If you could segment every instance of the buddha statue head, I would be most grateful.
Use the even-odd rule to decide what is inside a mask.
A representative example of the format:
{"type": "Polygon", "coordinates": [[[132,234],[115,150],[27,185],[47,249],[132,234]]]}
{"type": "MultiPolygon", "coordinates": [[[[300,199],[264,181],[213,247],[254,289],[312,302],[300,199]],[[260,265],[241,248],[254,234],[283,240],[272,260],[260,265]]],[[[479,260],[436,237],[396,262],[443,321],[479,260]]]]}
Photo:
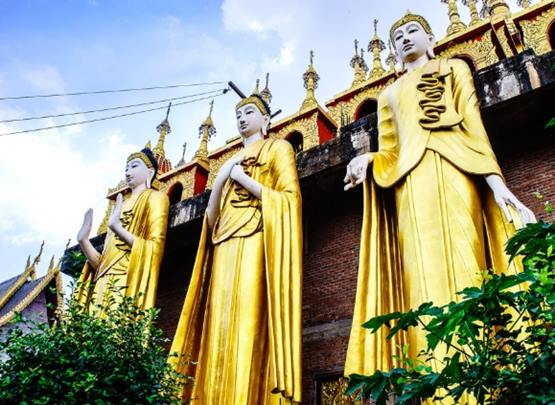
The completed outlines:
{"type": "Polygon", "coordinates": [[[152,152],[149,148],[143,148],[141,151],[133,153],[128,157],[127,161],[125,174],[126,176],[126,181],[128,185],[132,190],[141,185],[145,185],[146,188],[150,188],[156,176],[158,168],[158,163],[152,152]]]}
{"type": "Polygon", "coordinates": [[[390,30],[390,38],[396,51],[397,55],[403,64],[414,61],[424,56],[431,60],[434,56],[433,49],[435,43],[435,39],[430,26],[426,19],[419,15],[407,11],[404,16],[393,24],[390,30]]]}
{"type": "Polygon", "coordinates": [[[261,133],[264,137],[267,133],[267,131],[270,121],[271,114],[269,105],[257,94],[252,94],[252,95],[241,100],[236,106],[236,117],[238,130],[243,138],[248,138],[257,133],[261,133]]]}

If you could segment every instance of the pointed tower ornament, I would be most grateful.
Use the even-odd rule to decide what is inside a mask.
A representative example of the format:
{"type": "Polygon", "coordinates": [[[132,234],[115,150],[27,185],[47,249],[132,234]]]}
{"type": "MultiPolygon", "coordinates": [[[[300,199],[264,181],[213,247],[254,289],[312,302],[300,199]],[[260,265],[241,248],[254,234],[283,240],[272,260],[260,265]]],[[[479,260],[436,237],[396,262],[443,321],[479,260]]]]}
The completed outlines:
{"type": "Polygon", "coordinates": [[[350,61],[350,65],[354,70],[354,79],[351,86],[352,87],[356,86],[366,81],[366,75],[368,71],[368,67],[364,60],[363,53],[364,51],[361,47],[360,51],[361,51],[359,56],[359,49],[358,45],[359,43],[357,39],[355,39],[354,42],[355,53],[353,57],[352,57],[350,61]]]}
{"type": "MultiPolygon", "coordinates": [[[[211,100],[210,105],[209,113],[207,117],[204,121],[199,128],[199,136],[201,140],[198,150],[195,153],[194,158],[208,163],[208,142],[216,133],[216,129],[213,123],[211,115],[213,111],[214,100],[211,100]]],[[[258,90],[258,79],[257,82],[255,90],[258,90]]]]}
{"type": "Polygon", "coordinates": [[[318,105],[317,101],[315,97],[315,90],[318,86],[320,78],[315,69],[313,64],[314,52],[315,51],[311,50],[309,56],[310,54],[310,61],[309,65],[307,69],[303,75],[304,86],[307,91],[305,98],[301,106],[301,111],[318,105]]]}
{"type": "Polygon", "coordinates": [[[272,99],[272,95],[269,89],[269,73],[266,73],[265,83],[265,87],[264,88],[260,93],[261,98],[269,104],[270,104],[272,99]]]}
{"type": "Polygon", "coordinates": [[[448,5],[448,12],[450,23],[447,29],[447,35],[452,35],[456,33],[460,32],[466,29],[466,25],[461,20],[457,5],[456,0],[441,0],[441,2],[448,5]]]}
{"type": "Polygon", "coordinates": [[[528,8],[530,6],[531,2],[532,1],[526,0],[518,0],[517,3],[520,7],[524,8],[528,8]]]}
{"type": "Polygon", "coordinates": [[[187,142],[184,142],[183,146],[181,147],[183,148],[182,152],[182,156],[179,162],[178,161],[177,167],[183,166],[186,162],[185,161],[185,155],[187,146],[187,142]]]}
{"type": "Polygon", "coordinates": [[[468,26],[472,26],[477,24],[481,22],[481,19],[479,13],[477,9],[477,0],[462,0],[462,3],[469,8],[469,11],[471,19],[468,26]]]}
{"type": "Polygon", "coordinates": [[[167,110],[165,119],[158,125],[156,129],[159,134],[159,139],[156,147],[152,150],[155,155],[165,156],[165,152],[164,148],[165,138],[171,131],[171,127],[170,127],[168,119],[171,108],[172,103],[170,102],[167,110]]]}
{"type": "Polygon", "coordinates": [[[385,43],[379,38],[377,30],[378,20],[375,18],[373,22],[374,26],[374,34],[371,40],[368,45],[368,51],[373,53],[373,64],[368,79],[371,80],[380,77],[385,74],[385,70],[383,67],[381,60],[381,53],[385,48],[385,43]]]}
{"type": "Polygon", "coordinates": [[[397,59],[393,51],[393,46],[392,48],[391,40],[388,40],[388,45],[389,53],[386,59],[386,63],[388,67],[388,72],[394,72],[395,70],[395,66],[397,62],[397,59]]]}
{"type": "Polygon", "coordinates": [[[505,0],[484,0],[484,2],[487,2],[488,11],[491,18],[505,18],[510,16],[511,12],[509,7],[505,0]]]}
{"type": "Polygon", "coordinates": [[[167,109],[166,115],[164,119],[156,128],[156,129],[159,134],[159,138],[157,144],[152,151],[154,155],[158,162],[159,169],[158,170],[158,175],[164,174],[172,169],[172,165],[170,161],[165,157],[165,148],[164,148],[166,136],[171,133],[171,128],[169,122],[169,115],[171,108],[172,103],[170,102],[167,109]]]}

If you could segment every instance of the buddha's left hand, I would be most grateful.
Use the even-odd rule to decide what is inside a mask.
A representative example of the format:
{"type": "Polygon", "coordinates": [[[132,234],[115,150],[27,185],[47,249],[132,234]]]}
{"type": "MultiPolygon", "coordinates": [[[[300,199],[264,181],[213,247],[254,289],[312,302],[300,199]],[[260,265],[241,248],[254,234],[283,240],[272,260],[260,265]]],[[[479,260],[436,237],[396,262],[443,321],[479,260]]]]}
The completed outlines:
{"type": "Polygon", "coordinates": [[[503,212],[508,221],[514,223],[515,219],[508,207],[509,206],[513,207],[518,213],[520,221],[523,227],[524,226],[529,223],[537,222],[534,213],[521,202],[518,199],[508,188],[501,177],[497,175],[486,175],[486,181],[493,193],[496,202],[503,212]]]}

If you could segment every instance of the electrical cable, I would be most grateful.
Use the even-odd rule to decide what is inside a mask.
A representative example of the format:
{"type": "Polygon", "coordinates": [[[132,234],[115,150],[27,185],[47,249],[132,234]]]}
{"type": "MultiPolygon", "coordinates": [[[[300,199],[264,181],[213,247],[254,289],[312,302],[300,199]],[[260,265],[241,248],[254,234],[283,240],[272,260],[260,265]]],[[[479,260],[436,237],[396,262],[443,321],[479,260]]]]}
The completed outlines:
{"type": "Polygon", "coordinates": [[[116,89],[111,90],[85,91],[79,92],[63,93],[59,93],[36,95],[12,96],[0,97],[0,101],[9,100],[31,99],[36,98],[61,97],[66,96],[74,96],[83,95],[100,94],[124,92],[143,91],[155,90],[160,89],[169,89],[187,87],[204,86],[221,84],[225,84],[227,82],[219,81],[212,82],[195,83],[187,84],[182,84],[163,86],[158,86],[138,88],[116,89]]]}
{"type": "Polygon", "coordinates": [[[0,120],[0,123],[9,123],[27,121],[51,118],[57,118],[61,117],[85,114],[103,112],[136,107],[155,104],[165,102],[178,100],[190,98],[199,96],[204,95],[217,93],[223,91],[224,89],[211,90],[213,91],[197,93],[189,95],[158,100],[134,104],[126,105],[122,106],[110,107],[99,109],[77,112],[57,114],[53,115],[45,115],[41,116],[20,118],[14,119],[0,120]]]}
{"type": "MultiPolygon", "coordinates": [[[[139,114],[168,108],[166,106],[162,106],[149,109],[137,111],[105,117],[63,124],[37,128],[32,129],[28,130],[17,131],[6,133],[1,133],[0,136],[5,136],[21,134],[61,128],[77,125],[79,125],[91,123],[108,120],[117,118],[130,116],[139,114]]],[[[178,103],[172,104],[172,107],[174,107],[208,99],[213,99],[221,96],[227,93],[228,89],[224,89],[221,94],[218,94],[178,103]]]]}

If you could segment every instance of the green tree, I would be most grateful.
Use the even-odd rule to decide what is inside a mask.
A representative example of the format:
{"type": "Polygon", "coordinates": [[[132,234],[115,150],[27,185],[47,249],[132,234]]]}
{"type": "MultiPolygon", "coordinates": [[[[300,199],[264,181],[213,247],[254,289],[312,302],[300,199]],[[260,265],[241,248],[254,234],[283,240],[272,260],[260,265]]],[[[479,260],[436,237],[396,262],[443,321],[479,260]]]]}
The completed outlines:
{"type": "Polygon", "coordinates": [[[130,296],[123,298],[121,292],[115,291],[106,306],[97,306],[92,314],[71,298],[64,312],[52,327],[19,317],[15,320],[26,328],[14,327],[0,339],[0,404],[180,404],[179,395],[185,385],[192,383],[189,377],[177,374],[167,362],[167,355],[162,345],[167,341],[162,332],[155,324],[158,311],[154,309],[145,311],[137,307],[130,296]],[[114,304],[121,299],[120,305],[114,304]]]}
{"type": "MultiPolygon", "coordinates": [[[[440,307],[426,302],[417,309],[383,315],[371,319],[362,326],[374,332],[383,327],[389,328],[389,338],[412,327],[423,327],[427,336],[427,348],[421,352],[418,359],[406,358],[407,348],[403,348],[402,367],[389,370],[378,370],[372,376],[351,375],[346,394],[370,397],[380,405],[394,395],[398,404],[425,399],[440,399],[446,395],[458,399],[464,394],[471,394],[482,404],[555,404],[555,223],[540,221],[519,230],[509,241],[505,250],[513,259],[519,255],[523,261],[524,272],[514,275],[497,274],[491,270],[485,271],[481,286],[468,288],[460,292],[460,300],[440,307]],[[441,346],[450,348],[450,355],[438,360],[445,365],[439,372],[429,367],[429,360],[433,358],[433,350],[441,346]]],[[[550,204],[545,205],[549,214],[550,204]]]]}

